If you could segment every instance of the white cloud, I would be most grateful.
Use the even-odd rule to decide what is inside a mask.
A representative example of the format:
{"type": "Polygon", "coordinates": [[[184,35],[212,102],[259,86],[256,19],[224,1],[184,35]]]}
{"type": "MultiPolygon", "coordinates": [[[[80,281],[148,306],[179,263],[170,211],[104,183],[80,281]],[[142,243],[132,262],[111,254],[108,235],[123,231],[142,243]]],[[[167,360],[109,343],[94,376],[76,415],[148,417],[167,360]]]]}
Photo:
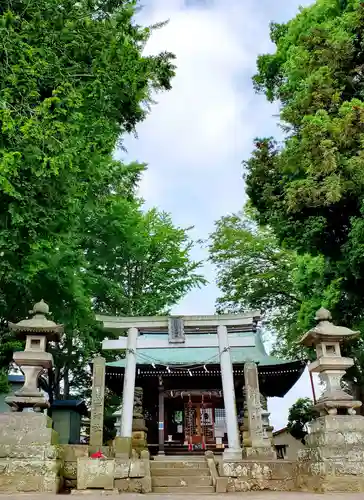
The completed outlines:
{"type": "MultiPolygon", "coordinates": [[[[255,95],[252,87],[251,78],[255,71],[256,56],[271,49],[268,24],[273,19],[279,21],[288,19],[294,15],[300,2],[296,0],[260,0],[200,0],[194,4],[193,0],[146,0],[146,5],[139,15],[139,21],[144,25],[171,19],[167,26],[155,32],[146,49],[150,54],[166,50],[176,53],[177,74],[170,92],[157,96],[158,102],[145,122],[138,127],[138,139],[130,138],[126,144],[129,159],[148,162],[149,167],[141,185],[141,193],[148,206],[157,206],[172,213],[175,223],[184,226],[196,225],[192,235],[197,238],[206,238],[213,228],[214,221],[223,215],[240,209],[245,201],[241,161],[249,156],[254,137],[279,134],[275,118],[276,108],[266,102],[264,97],[255,95]]],[[[198,314],[213,313],[218,290],[214,284],[214,271],[207,263],[203,271],[211,283],[207,287],[191,292],[174,310],[179,313],[198,314]]],[[[284,425],[288,408],[293,400],[310,393],[310,385],[303,377],[286,399],[272,402],[274,410],[273,420],[278,427],[284,425]]],[[[205,250],[195,249],[194,257],[199,260],[208,258],[205,250]]]]}

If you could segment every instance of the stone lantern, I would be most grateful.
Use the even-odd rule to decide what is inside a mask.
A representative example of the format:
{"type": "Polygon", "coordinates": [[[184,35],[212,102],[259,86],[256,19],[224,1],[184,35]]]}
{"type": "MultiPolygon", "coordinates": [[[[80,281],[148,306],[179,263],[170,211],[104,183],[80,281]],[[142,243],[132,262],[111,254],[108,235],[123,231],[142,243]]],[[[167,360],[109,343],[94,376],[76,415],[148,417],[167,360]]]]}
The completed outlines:
{"type": "Polygon", "coordinates": [[[353,359],[341,357],[340,343],[356,338],[360,334],[347,328],[337,326],[332,323],[330,312],[322,308],[316,314],[317,325],[303,336],[301,343],[306,346],[315,346],[317,355],[317,360],[309,365],[309,371],[319,373],[325,384],[325,390],[315,406],[321,415],[309,423],[309,431],[305,439],[305,447],[298,451],[296,475],[296,486],[300,489],[317,493],[334,492],[364,492],[364,416],[356,414],[355,408],[360,407],[362,402],[353,400],[352,396],[342,390],[340,382],[347,369],[353,365],[353,359]]]}
{"type": "Polygon", "coordinates": [[[9,329],[14,332],[18,338],[26,341],[25,351],[13,353],[13,360],[19,367],[23,373],[25,378],[23,387],[13,395],[6,398],[6,403],[11,407],[12,411],[21,412],[25,408],[32,408],[38,413],[49,406],[49,403],[39,389],[38,384],[39,378],[43,370],[52,368],[53,362],[53,358],[51,354],[46,351],[48,341],[54,341],[58,342],[63,331],[63,325],[58,325],[46,317],[49,313],[49,307],[42,299],[39,303],[35,304],[31,312],[32,318],[23,320],[15,324],[9,322],[9,329]]]}
{"type": "Polygon", "coordinates": [[[334,325],[331,321],[331,313],[327,310],[322,308],[317,311],[316,315],[317,325],[303,336],[301,340],[302,344],[309,347],[314,346],[317,354],[317,360],[309,365],[309,371],[319,373],[321,378],[325,385],[325,390],[315,406],[321,415],[329,414],[334,415],[345,412],[349,414],[356,414],[355,408],[360,407],[362,403],[359,401],[354,401],[353,397],[341,388],[341,380],[347,369],[355,363],[351,358],[342,357],[340,347],[340,343],[353,339],[359,336],[359,332],[355,332],[347,328],[334,325]]]}

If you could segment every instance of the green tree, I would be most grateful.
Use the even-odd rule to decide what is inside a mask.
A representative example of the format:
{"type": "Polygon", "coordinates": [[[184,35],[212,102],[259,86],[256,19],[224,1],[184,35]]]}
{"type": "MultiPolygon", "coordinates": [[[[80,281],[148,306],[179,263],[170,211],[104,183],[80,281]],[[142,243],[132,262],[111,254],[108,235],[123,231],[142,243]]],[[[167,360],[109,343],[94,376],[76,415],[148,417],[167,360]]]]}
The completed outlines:
{"type": "Polygon", "coordinates": [[[313,401],[309,398],[299,398],[292,406],[289,410],[287,429],[293,437],[299,440],[305,445],[305,438],[308,432],[308,424],[313,420],[319,416],[319,414],[314,408],[313,401]]]}
{"type": "Polygon", "coordinates": [[[300,255],[293,250],[281,248],[278,241],[271,228],[267,226],[260,226],[254,221],[255,213],[248,207],[243,212],[223,217],[215,223],[215,230],[210,237],[209,251],[211,260],[217,270],[217,284],[221,294],[217,301],[217,311],[222,312],[243,312],[256,309],[262,311],[266,330],[274,334],[276,340],[274,352],[285,357],[309,356],[313,353],[299,347],[297,341],[313,324],[316,310],[323,304],[331,309],[338,299],[339,282],[335,281],[326,286],[325,281],[325,260],[320,256],[313,257],[308,254],[300,255]]]}
{"type": "Polygon", "coordinates": [[[276,45],[275,53],[258,57],[258,74],[253,78],[257,90],[265,93],[269,100],[278,99],[281,103],[281,121],[287,133],[284,141],[280,144],[269,138],[256,140],[256,148],[246,166],[247,193],[258,214],[259,221],[271,226],[280,243],[299,252],[307,252],[313,255],[323,255],[326,261],[328,280],[341,277],[342,296],[333,315],[346,324],[359,324],[363,310],[362,289],[364,254],[361,250],[363,243],[363,150],[364,90],[361,73],[364,61],[363,50],[364,5],[358,0],[339,2],[335,0],[318,0],[314,5],[301,10],[299,14],[285,25],[271,24],[271,39],[276,45]]]}
{"type": "MultiPolygon", "coordinates": [[[[95,322],[95,313],[118,315],[156,315],[167,311],[169,307],[176,303],[191,289],[206,282],[198,272],[201,263],[192,260],[190,253],[193,242],[188,235],[188,231],[174,226],[169,215],[154,209],[143,211],[141,204],[137,199],[131,200],[111,194],[106,204],[85,217],[81,246],[85,259],[83,268],[74,269],[83,279],[83,290],[77,297],[87,297],[87,304],[81,302],[68,309],[69,318],[68,324],[78,325],[78,329],[67,329],[60,344],[54,346],[53,351],[56,366],[54,379],[55,395],[67,399],[74,389],[85,391],[90,384],[90,375],[87,365],[91,356],[100,352],[101,342],[105,334],[95,322]],[[82,322],[78,319],[82,311],[82,322]]],[[[111,360],[117,354],[102,352],[111,360]]],[[[67,290],[62,290],[62,297],[66,295],[67,290]]]]}
{"type": "MultiPolygon", "coordinates": [[[[141,27],[134,22],[134,14],[139,2],[132,0],[116,0],[101,2],[94,0],[36,0],[27,3],[11,0],[0,2],[1,65],[0,72],[0,367],[6,370],[11,359],[13,349],[22,347],[9,334],[6,321],[19,321],[27,315],[29,306],[43,297],[51,304],[55,320],[65,324],[66,333],[59,347],[73,366],[85,366],[85,362],[97,348],[99,333],[95,324],[90,292],[92,288],[86,270],[88,265],[84,246],[85,216],[98,213],[111,192],[130,201],[134,196],[134,188],[144,167],[140,165],[125,165],[114,160],[112,154],[116,145],[122,146],[122,133],[134,131],[137,124],[145,118],[151,106],[153,92],[170,89],[170,81],[174,74],[173,55],[165,52],[152,56],[143,55],[144,46],[156,27],[141,27]]],[[[61,356],[54,356],[58,360],[67,395],[67,368],[61,356]]],[[[55,371],[55,385],[61,383],[55,371]]]]}
{"type": "MultiPolygon", "coordinates": [[[[364,90],[362,74],[364,61],[364,4],[359,0],[317,0],[313,5],[301,9],[297,16],[284,25],[271,23],[271,38],[277,47],[274,53],[258,56],[258,72],[254,79],[256,90],[265,94],[269,101],[278,100],[281,105],[280,118],[285,137],[280,144],[272,138],[257,139],[252,156],[244,165],[248,196],[257,213],[259,224],[270,225],[281,247],[323,258],[325,269],[325,287],[334,282],[340,282],[340,294],[332,310],[334,321],[343,325],[362,330],[363,325],[364,243],[364,166],[363,157],[364,90]]],[[[349,349],[356,362],[350,376],[359,387],[364,386],[363,338],[349,349]]]]}
{"type": "Polygon", "coordinates": [[[85,240],[86,259],[88,263],[87,271],[89,275],[94,303],[94,307],[98,312],[119,315],[153,315],[165,312],[191,289],[205,283],[204,279],[197,271],[201,264],[192,260],[190,254],[193,243],[186,229],[175,227],[169,214],[152,209],[143,212],[139,200],[132,202],[117,197],[111,197],[110,202],[96,218],[91,218],[86,222],[87,229],[85,240]]]}

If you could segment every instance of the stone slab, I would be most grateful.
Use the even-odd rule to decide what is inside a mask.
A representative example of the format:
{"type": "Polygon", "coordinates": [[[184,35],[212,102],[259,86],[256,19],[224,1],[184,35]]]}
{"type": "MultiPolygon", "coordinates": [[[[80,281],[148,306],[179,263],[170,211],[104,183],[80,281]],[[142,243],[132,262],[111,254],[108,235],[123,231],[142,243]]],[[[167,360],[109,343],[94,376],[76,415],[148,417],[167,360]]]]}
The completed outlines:
{"type": "Polygon", "coordinates": [[[76,480],[77,478],[77,461],[67,461],[66,463],[65,461],[61,472],[62,477],[66,479],[72,480],[76,480]]]}
{"type": "Polygon", "coordinates": [[[0,474],[22,474],[26,476],[37,475],[46,475],[49,473],[59,474],[62,466],[62,460],[38,460],[16,459],[0,459],[0,474]]]}
{"type": "Polygon", "coordinates": [[[52,419],[41,413],[37,413],[28,412],[24,413],[0,413],[0,443],[3,445],[37,445],[58,444],[58,435],[52,428],[52,419]]]}
{"type": "Polygon", "coordinates": [[[314,420],[310,425],[310,433],[320,432],[339,431],[344,432],[357,431],[364,432],[364,416],[358,415],[325,415],[314,420]]]}
{"type": "Polygon", "coordinates": [[[125,458],[129,458],[131,457],[132,449],[132,440],[131,438],[123,437],[116,437],[114,441],[114,447],[115,457],[125,458]]]}
{"type": "Polygon", "coordinates": [[[112,490],[114,487],[114,483],[115,459],[101,459],[81,458],[83,457],[77,459],[77,489],[81,490],[85,490],[90,488],[94,488],[112,490]]]}
{"type": "Polygon", "coordinates": [[[129,475],[130,478],[137,478],[144,477],[146,474],[146,470],[144,462],[140,460],[131,460],[130,462],[129,475]]]}
{"type": "Polygon", "coordinates": [[[18,413],[0,413],[0,429],[4,426],[14,430],[28,430],[46,427],[52,428],[52,419],[46,415],[42,413],[28,412],[22,412],[18,413]]]}
{"type": "Polygon", "coordinates": [[[76,462],[77,462],[77,458],[82,457],[88,457],[89,450],[88,445],[76,445],[62,444],[64,445],[59,445],[63,451],[63,457],[65,461],[76,462]]]}
{"type": "Polygon", "coordinates": [[[220,477],[216,478],[216,493],[226,493],[228,488],[228,484],[229,478],[225,477],[220,477]]]}
{"type": "MultiPolygon", "coordinates": [[[[192,486],[212,486],[212,478],[203,476],[204,477],[194,476],[172,476],[162,477],[158,476],[152,478],[152,486],[155,487],[167,486],[169,487],[192,486]]],[[[228,479],[226,478],[220,478],[223,479],[228,479]]]]}
{"type": "Polygon", "coordinates": [[[266,446],[262,447],[248,447],[244,448],[244,458],[256,460],[257,459],[264,460],[264,459],[268,460],[272,460],[276,459],[276,454],[273,450],[271,446],[266,446]]]}
{"type": "Polygon", "coordinates": [[[303,449],[299,450],[298,457],[299,461],[322,461],[331,459],[332,460],[344,459],[349,462],[353,462],[364,461],[364,442],[363,445],[351,445],[333,446],[323,446],[315,448],[311,448],[303,449]]]}
{"type": "Polygon", "coordinates": [[[4,444],[0,443],[0,459],[9,458],[17,459],[40,460],[55,459],[59,459],[63,458],[63,451],[61,447],[57,445],[18,445],[4,444]]]}
{"type": "MultiPolygon", "coordinates": [[[[353,492],[364,492],[364,479],[361,477],[330,477],[328,480],[320,476],[315,476],[299,475],[297,478],[297,486],[302,493],[304,492],[323,493],[345,493],[345,499],[353,492]]],[[[329,499],[333,499],[331,495],[329,499]]]]}
{"type": "Polygon", "coordinates": [[[268,461],[253,461],[241,460],[243,461],[227,463],[225,462],[219,465],[220,475],[225,477],[250,479],[251,478],[259,478],[279,480],[289,477],[290,478],[294,478],[296,471],[296,462],[282,460],[268,461]]]}
{"type": "Polygon", "coordinates": [[[61,480],[57,473],[49,472],[44,474],[17,472],[12,472],[0,473],[0,493],[32,492],[33,493],[58,493],[60,489],[61,480]]]}
{"type": "Polygon", "coordinates": [[[115,466],[114,475],[115,479],[121,479],[129,477],[129,475],[130,463],[128,459],[124,460],[124,459],[115,458],[115,466]]]}
{"type": "Polygon", "coordinates": [[[278,491],[282,492],[287,491],[296,491],[296,486],[294,480],[290,479],[282,480],[273,480],[255,479],[245,480],[238,478],[229,478],[227,489],[228,493],[242,492],[259,491],[267,490],[272,491],[278,491]]]}
{"type": "Polygon", "coordinates": [[[210,471],[208,468],[202,469],[196,469],[176,468],[153,468],[152,470],[153,476],[180,476],[192,476],[196,475],[200,477],[210,476],[210,471]]]}
{"type": "MultiPolygon", "coordinates": [[[[86,490],[75,490],[71,491],[72,496],[73,495],[86,496],[95,496],[95,490],[93,489],[90,489],[86,490]]],[[[119,495],[119,490],[115,488],[112,490],[101,490],[97,492],[98,497],[101,496],[115,496],[119,495]]]]}
{"type": "Polygon", "coordinates": [[[34,408],[42,410],[46,409],[50,407],[49,401],[45,397],[41,395],[40,396],[21,394],[23,395],[17,394],[13,394],[5,398],[5,402],[12,408],[14,412],[19,412],[21,413],[23,409],[28,408],[34,408]]]}
{"type": "Polygon", "coordinates": [[[150,478],[144,477],[146,478],[131,479],[133,478],[115,479],[115,487],[122,493],[150,493],[152,490],[150,478]]]}

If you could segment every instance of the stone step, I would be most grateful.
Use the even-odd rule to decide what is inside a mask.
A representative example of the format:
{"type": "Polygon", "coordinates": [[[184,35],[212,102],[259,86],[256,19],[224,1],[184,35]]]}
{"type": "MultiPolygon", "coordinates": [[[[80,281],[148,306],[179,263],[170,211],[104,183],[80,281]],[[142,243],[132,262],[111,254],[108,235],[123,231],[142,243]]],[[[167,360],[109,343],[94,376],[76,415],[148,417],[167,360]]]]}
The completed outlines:
{"type": "Polygon", "coordinates": [[[174,476],[179,477],[183,476],[210,477],[210,472],[208,468],[200,468],[196,469],[192,468],[191,469],[185,468],[180,468],[176,467],[174,468],[152,467],[151,472],[152,477],[169,476],[169,477],[174,476]]]}
{"type": "Polygon", "coordinates": [[[205,452],[201,451],[201,454],[197,455],[193,453],[195,452],[190,452],[186,451],[186,453],[178,454],[174,454],[158,455],[154,457],[154,461],[195,461],[200,462],[204,461],[205,452]]]}
{"type": "Polygon", "coordinates": [[[183,487],[153,487],[153,493],[175,494],[175,495],[188,493],[192,493],[198,495],[215,493],[215,488],[212,486],[187,486],[183,487]]]}
{"type": "Polygon", "coordinates": [[[212,486],[212,478],[207,476],[191,476],[185,475],[187,476],[162,476],[152,477],[152,487],[175,487],[198,486],[212,486]]]}
{"type": "Polygon", "coordinates": [[[151,469],[160,468],[164,468],[168,469],[172,468],[187,469],[201,469],[206,468],[206,460],[199,461],[189,460],[182,460],[178,461],[172,460],[170,461],[164,460],[162,461],[150,461],[151,469]]]}

